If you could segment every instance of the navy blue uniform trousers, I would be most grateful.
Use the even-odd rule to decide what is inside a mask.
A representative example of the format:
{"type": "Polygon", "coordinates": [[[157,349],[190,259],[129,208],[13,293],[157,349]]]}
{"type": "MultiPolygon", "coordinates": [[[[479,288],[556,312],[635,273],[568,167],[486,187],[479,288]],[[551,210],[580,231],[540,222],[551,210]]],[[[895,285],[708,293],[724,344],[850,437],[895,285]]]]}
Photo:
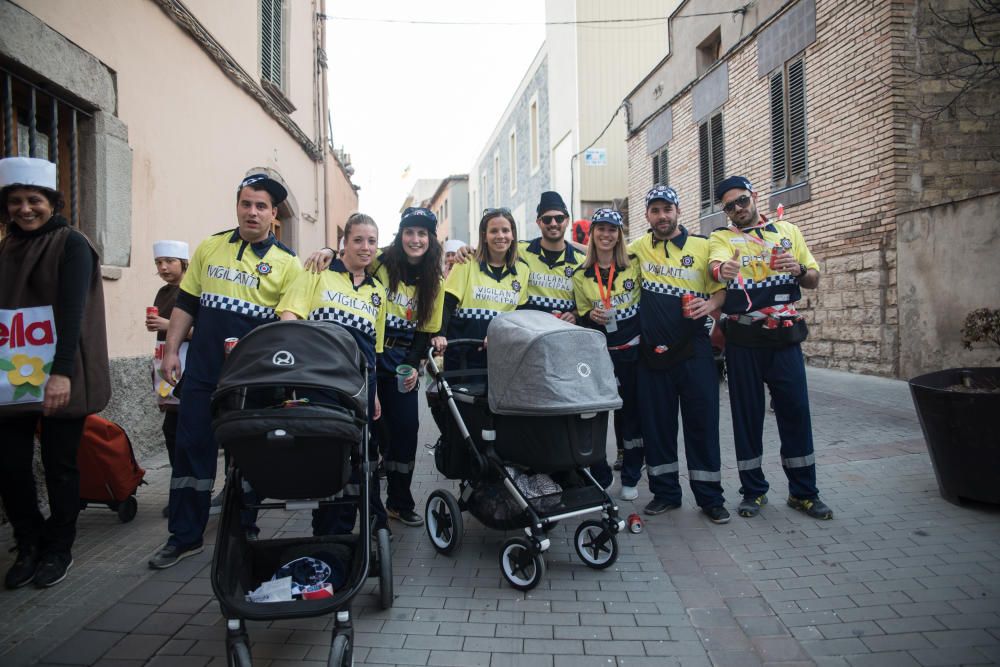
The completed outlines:
{"type": "Polygon", "coordinates": [[[765,409],[765,384],[770,388],[780,440],[780,452],[783,468],[789,483],[789,493],[798,498],[817,499],[815,463],[805,368],[800,346],[796,344],[780,348],[754,348],[726,343],[726,358],[737,462],[743,497],[755,497],[765,494],[770,488],[762,469],[763,441],[763,425],[765,409]]]}
{"type": "MultiPolygon", "coordinates": [[[[643,455],[636,389],[636,366],[638,358],[638,347],[624,350],[610,350],[609,354],[613,363],[618,392],[623,404],[614,414],[616,437],[622,438],[625,449],[625,462],[633,465],[627,471],[623,462],[622,475],[623,485],[635,486],[635,481],[626,482],[633,471],[636,481],[640,473],[643,455]]],[[[591,472],[599,483],[606,488],[613,482],[612,471],[606,460],[591,467],[591,472]]]]}
{"type": "MultiPolygon", "coordinates": [[[[696,355],[667,369],[652,369],[642,360],[638,361],[637,380],[640,420],[650,488],[656,499],[675,505],[681,505],[682,493],[679,481],[679,466],[677,450],[678,406],[683,420],[684,443],[691,489],[700,508],[724,505],[721,481],[718,416],[719,412],[718,377],[707,336],[693,341],[696,355]]],[[[623,484],[632,479],[638,480],[638,473],[626,478],[623,465],[623,484]]],[[[626,458],[630,452],[626,443],[626,458]]]]}
{"type": "Polygon", "coordinates": [[[414,509],[415,503],[410,489],[415,463],[415,457],[418,441],[418,406],[419,386],[405,393],[398,392],[396,376],[380,369],[377,378],[378,393],[382,408],[381,427],[378,431],[381,440],[380,447],[382,451],[387,483],[386,506],[395,510],[405,511],[414,509]]]}

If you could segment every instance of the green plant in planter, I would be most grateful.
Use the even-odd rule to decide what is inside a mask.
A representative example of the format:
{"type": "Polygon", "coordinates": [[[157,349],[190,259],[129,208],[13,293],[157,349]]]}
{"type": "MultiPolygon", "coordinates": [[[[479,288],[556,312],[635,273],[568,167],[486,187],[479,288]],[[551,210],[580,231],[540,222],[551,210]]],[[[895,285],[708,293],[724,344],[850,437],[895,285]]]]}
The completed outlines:
{"type": "MultiPolygon", "coordinates": [[[[981,308],[970,312],[966,317],[961,331],[963,348],[973,350],[973,343],[985,343],[989,346],[1000,348],[1000,309],[981,308]]],[[[1000,356],[996,359],[1000,362],[1000,356]]]]}

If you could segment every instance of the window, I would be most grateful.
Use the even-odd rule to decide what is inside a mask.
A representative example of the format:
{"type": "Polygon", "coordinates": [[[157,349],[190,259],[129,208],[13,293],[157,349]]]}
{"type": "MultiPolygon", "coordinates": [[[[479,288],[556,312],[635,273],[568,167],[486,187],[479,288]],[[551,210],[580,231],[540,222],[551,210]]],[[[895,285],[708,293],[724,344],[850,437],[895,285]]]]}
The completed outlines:
{"type": "Polygon", "coordinates": [[[720,28],[716,28],[697,48],[696,59],[696,72],[699,77],[705,73],[711,66],[719,60],[721,49],[721,32],[720,28]]]}
{"type": "Polygon", "coordinates": [[[487,184],[487,174],[484,172],[481,178],[480,199],[480,205],[476,208],[480,210],[487,208],[487,195],[488,191],[487,184]]]}
{"type": "Polygon", "coordinates": [[[529,112],[530,130],[530,161],[531,173],[534,174],[538,169],[540,165],[539,123],[538,106],[537,96],[531,100],[529,112]]]}
{"type": "Polygon", "coordinates": [[[517,191],[517,143],[516,130],[512,130],[509,136],[509,165],[510,189],[511,195],[517,191]]]}
{"type": "Polygon", "coordinates": [[[3,70],[0,70],[0,99],[2,103],[0,114],[0,134],[3,150],[0,156],[7,157],[17,156],[43,158],[57,164],[57,189],[66,197],[66,208],[62,214],[75,226],[80,227],[80,140],[79,125],[91,119],[91,115],[81,111],[46,90],[3,70]]]}
{"type": "Polygon", "coordinates": [[[786,64],[770,76],[772,185],[776,189],[785,188],[805,182],[808,174],[806,143],[805,93],[804,88],[804,60],[799,58],[786,64]]]}
{"type": "Polygon", "coordinates": [[[263,81],[271,84],[279,91],[285,92],[284,79],[284,37],[283,30],[284,18],[283,14],[284,8],[284,0],[261,0],[261,77],[263,81]]]}
{"type": "Polygon", "coordinates": [[[669,185],[668,158],[668,149],[664,146],[652,156],[652,180],[653,184],[658,184],[669,185]]]}
{"type": "Polygon", "coordinates": [[[715,185],[724,179],[724,157],[723,126],[722,113],[717,113],[699,126],[700,184],[700,194],[702,214],[711,213],[716,210],[714,194],[715,185]]]}
{"type": "Polygon", "coordinates": [[[494,155],[494,181],[493,204],[494,207],[499,206],[500,198],[500,161],[499,150],[494,155]]]}

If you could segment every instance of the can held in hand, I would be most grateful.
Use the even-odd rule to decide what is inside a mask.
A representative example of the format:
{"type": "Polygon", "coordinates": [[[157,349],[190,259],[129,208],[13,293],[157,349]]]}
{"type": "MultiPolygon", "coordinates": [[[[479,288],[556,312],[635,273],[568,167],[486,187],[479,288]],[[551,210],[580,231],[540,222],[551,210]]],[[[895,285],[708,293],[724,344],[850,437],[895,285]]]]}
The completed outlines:
{"type": "Polygon", "coordinates": [[[638,534],[642,532],[643,528],[643,524],[640,516],[636,513],[631,513],[627,519],[627,526],[629,531],[634,534],[638,534]]]}
{"type": "Polygon", "coordinates": [[[159,312],[157,306],[146,307],[146,317],[157,316],[159,312]]]}
{"type": "Polygon", "coordinates": [[[229,337],[224,340],[224,352],[227,357],[232,351],[237,344],[239,339],[235,337],[229,337]]]}
{"type": "Polygon", "coordinates": [[[681,297],[682,314],[684,318],[691,318],[691,304],[695,298],[693,294],[685,293],[681,297]]]}
{"type": "Polygon", "coordinates": [[[776,269],[776,263],[778,256],[784,251],[777,246],[773,246],[771,250],[771,254],[769,266],[772,269],[776,269]]]}

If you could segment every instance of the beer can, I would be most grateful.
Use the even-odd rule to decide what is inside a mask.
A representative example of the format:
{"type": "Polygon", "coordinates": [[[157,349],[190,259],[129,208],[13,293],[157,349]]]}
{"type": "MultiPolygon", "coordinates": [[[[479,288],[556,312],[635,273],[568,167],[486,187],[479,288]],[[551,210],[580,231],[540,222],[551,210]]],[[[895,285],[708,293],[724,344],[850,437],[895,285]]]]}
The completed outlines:
{"type": "Polygon", "coordinates": [[[773,246],[771,250],[770,264],[769,265],[771,269],[776,269],[776,261],[778,257],[782,251],[778,246],[773,246]]]}
{"type": "Polygon", "coordinates": [[[643,524],[640,517],[637,513],[633,513],[628,516],[627,521],[628,530],[634,534],[638,534],[642,532],[643,528],[643,524]]]}
{"type": "Polygon", "coordinates": [[[683,317],[687,318],[691,318],[691,304],[694,299],[694,294],[686,293],[681,296],[682,313],[683,317]]]}
{"type": "Polygon", "coordinates": [[[239,339],[235,337],[229,337],[224,340],[224,351],[227,356],[229,355],[238,342],[239,339]]]}
{"type": "Polygon", "coordinates": [[[149,306],[151,307],[146,307],[146,314],[147,318],[151,316],[158,316],[158,308],[155,306],[149,306]]]}

